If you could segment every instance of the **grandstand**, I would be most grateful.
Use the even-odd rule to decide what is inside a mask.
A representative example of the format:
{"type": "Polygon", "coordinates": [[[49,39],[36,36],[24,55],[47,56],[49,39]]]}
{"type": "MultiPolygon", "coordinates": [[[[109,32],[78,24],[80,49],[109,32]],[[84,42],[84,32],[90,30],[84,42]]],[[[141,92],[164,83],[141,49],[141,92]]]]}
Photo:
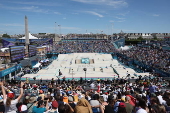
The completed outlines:
{"type": "MultiPolygon", "coordinates": [[[[59,57],[58,58],[53,60],[53,62],[47,67],[40,70],[35,74],[27,74],[21,79],[25,79],[27,77],[31,78],[35,77],[38,79],[43,79],[45,80],[59,77],[61,78],[65,76],[67,78],[65,79],[70,79],[74,78],[78,79],[81,77],[87,77],[87,79],[96,78],[111,78],[115,77],[126,78],[129,73],[131,77],[135,78],[141,75],[143,76],[148,75],[154,70],[154,74],[157,74],[156,73],[160,76],[168,76],[168,73],[163,73],[162,71],[165,71],[169,69],[166,67],[162,69],[162,68],[158,69],[158,62],[157,65],[153,62],[154,65],[146,65],[150,63],[151,63],[152,56],[156,55],[157,54],[148,54],[153,51],[151,49],[145,45],[142,45],[145,47],[136,47],[129,49],[131,50],[123,51],[117,49],[125,45],[124,40],[126,39],[122,38],[112,40],[108,39],[81,38],[80,39],[76,38],[71,38],[73,39],[62,39],[58,42],[51,47],[53,47],[52,51],[48,51],[48,55],[46,56],[51,56],[55,55],[59,57]],[[59,76],[59,69],[62,73],[62,76],[59,76]],[[88,71],[84,71],[84,68],[88,69],[86,70],[88,71]],[[146,52],[149,56],[146,57],[146,52]],[[140,55],[143,54],[142,56],[140,55]],[[145,60],[142,59],[147,59],[145,60]]],[[[51,39],[49,39],[41,42],[35,41],[35,43],[43,44],[44,43],[49,44],[53,43],[51,39]]],[[[169,55],[169,53],[158,49],[154,47],[154,51],[159,51],[160,55],[164,56],[164,54],[169,55]]],[[[164,65],[168,65],[168,61],[167,63],[165,58],[161,63],[164,65]]]]}

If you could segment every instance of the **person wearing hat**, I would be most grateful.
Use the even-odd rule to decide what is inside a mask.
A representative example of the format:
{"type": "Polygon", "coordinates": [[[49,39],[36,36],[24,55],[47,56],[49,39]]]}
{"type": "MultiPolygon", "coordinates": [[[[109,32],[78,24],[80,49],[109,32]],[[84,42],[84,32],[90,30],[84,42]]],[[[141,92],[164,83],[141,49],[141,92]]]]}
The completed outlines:
{"type": "Polygon", "coordinates": [[[58,113],[58,102],[56,101],[52,101],[52,109],[49,110],[48,113],[58,113]]]}
{"type": "Polygon", "coordinates": [[[21,87],[20,90],[20,94],[17,99],[14,99],[15,96],[13,92],[9,91],[6,97],[6,92],[4,88],[3,82],[0,82],[0,84],[2,91],[4,100],[3,100],[5,107],[5,113],[11,112],[9,113],[13,112],[11,113],[16,113],[17,109],[16,105],[19,101],[21,98],[23,94],[23,88],[24,82],[21,82],[20,87],[21,87]]]}
{"type": "Polygon", "coordinates": [[[44,100],[45,96],[43,90],[39,90],[39,96],[37,97],[42,97],[42,100],[44,100]]]}
{"type": "Polygon", "coordinates": [[[20,105],[18,109],[18,113],[27,113],[27,106],[22,104],[23,105],[20,105]]]}
{"type": "Polygon", "coordinates": [[[70,95],[68,97],[68,104],[74,109],[76,105],[74,102],[74,97],[70,95]]]}
{"type": "Polygon", "coordinates": [[[32,95],[32,96],[29,97],[27,106],[28,110],[27,109],[28,113],[29,113],[33,112],[32,111],[33,106],[36,101],[37,98],[36,97],[32,95]]]}
{"type": "Polygon", "coordinates": [[[116,113],[127,113],[126,108],[126,106],[124,102],[120,102],[118,108],[118,112],[116,113]]]}

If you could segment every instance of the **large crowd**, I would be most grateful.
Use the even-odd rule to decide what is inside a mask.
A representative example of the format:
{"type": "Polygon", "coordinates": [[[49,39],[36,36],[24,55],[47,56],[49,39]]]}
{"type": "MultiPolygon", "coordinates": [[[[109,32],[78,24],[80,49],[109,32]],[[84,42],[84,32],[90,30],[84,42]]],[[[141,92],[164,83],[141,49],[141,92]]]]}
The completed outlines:
{"type": "Polygon", "coordinates": [[[54,52],[61,53],[71,53],[75,52],[82,53],[94,52],[99,53],[112,53],[115,49],[113,45],[113,44],[106,40],[79,40],[75,41],[62,41],[56,45],[55,44],[55,49],[56,51],[54,52]]]}
{"type": "MultiPolygon", "coordinates": [[[[102,80],[99,78],[96,80],[83,81],[81,78],[79,81],[71,80],[54,80],[42,82],[42,79],[38,82],[32,83],[28,79],[24,82],[12,82],[8,83],[4,81],[0,83],[0,113],[170,113],[170,97],[169,82],[163,78],[159,77],[154,78],[150,76],[149,77],[145,76],[145,77],[140,76],[136,81],[131,81],[125,78],[117,78],[102,80]]],[[[112,43],[106,40],[100,40],[90,41],[84,40],[80,41],[64,41],[55,45],[56,51],[58,53],[86,52],[107,53],[112,53],[116,52],[126,56],[144,63],[145,64],[162,70],[170,73],[170,52],[165,50],[156,48],[148,47],[141,47],[136,46],[129,50],[125,51],[119,51],[115,49],[112,43]]],[[[26,68],[25,73],[29,70],[31,70],[26,68]]],[[[36,72],[38,70],[32,70],[36,72]]]]}
{"type": "Polygon", "coordinates": [[[141,62],[145,64],[153,67],[164,71],[168,73],[170,73],[170,51],[168,51],[160,49],[155,48],[143,47],[136,47],[138,46],[132,48],[132,49],[125,51],[121,51],[121,53],[129,57],[130,58],[134,59],[141,62]]]}
{"type": "Polygon", "coordinates": [[[81,80],[79,81],[67,81],[63,80],[63,81],[59,83],[53,79],[49,82],[41,83],[38,84],[27,81],[16,84],[11,84],[3,82],[0,82],[1,89],[0,100],[0,112],[3,113],[170,113],[170,91],[167,87],[170,83],[162,78],[152,78],[144,76],[144,78],[140,77],[135,81],[129,81],[125,79],[121,78],[117,78],[112,80],[100,80],[99,78],[96,80],[92,80],[89,82],[81,80]]]}

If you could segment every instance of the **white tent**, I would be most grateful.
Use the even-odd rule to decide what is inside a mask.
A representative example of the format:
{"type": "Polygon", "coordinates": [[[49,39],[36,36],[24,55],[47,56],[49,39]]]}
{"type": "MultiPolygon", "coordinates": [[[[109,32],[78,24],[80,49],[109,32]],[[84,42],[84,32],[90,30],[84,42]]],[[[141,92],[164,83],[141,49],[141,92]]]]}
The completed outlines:
{"type": "Polygon", "coordinates": [[[34,68],[39,68],[41,64],[42,63],[38,63],[34,66],[32,67],[34,68]]]}
{"type": "MultiPolygon", "coordinates": [[[[34,36],[29,33],[29,39],[38,39],[38,38],[34,36]]],[[[18,39],[26,39],[25,35],[24,37],[18,39]]]]}
{"type": "Polygon", "coordinates": [[[129,50],[131,48],[127,46],[122,47],[121,45],[120,49],[123,50],[129,50]]]}
{"type": "Polygon", "coordinates": [[[9,50],[9,48],[1,48],[0,51],[4,52],[9,50]]]}

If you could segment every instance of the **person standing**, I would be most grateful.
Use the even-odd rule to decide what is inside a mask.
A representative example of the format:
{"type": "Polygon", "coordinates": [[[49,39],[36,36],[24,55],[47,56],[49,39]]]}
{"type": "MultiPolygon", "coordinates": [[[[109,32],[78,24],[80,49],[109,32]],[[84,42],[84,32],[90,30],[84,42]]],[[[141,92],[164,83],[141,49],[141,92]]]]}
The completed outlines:
{"type": "Polygon", "coordinates": [[[134,107],[130,104],[130,98],[131,97],[127,96],[125,98],[125,107],[126,105],[125,109],[126,107],[126,112],[128,113],[132,113],[134,107]]]}
{"type": "Polygon", "coordinates": [[[91,106],[88,101],[84,98],[80,99],[79,101],[75,107],[75,113],[93,113],[92,110],[91,106]]]}
{"type": "Polygon", "coordinates": [[[99,113],[100,111],[100,104],[98,100],[99,100],[99,95],[97,94],[96,93],[90,101],[90,106],[91,104],[92,108],[93,113],[99,113]]]}
{"type": "Polygon", "coordinates": [[[42,100],[38,100],[40,101],[37,101],[34,105],[32,109],[32,113],[43,113],[49,109],[48,102],[49,101],[48,99],[45,105],[45,102],[42,100]]]}
{"type": "Polygon", "coordinates": [[[56,101],[52,101],[52,108],[47,112],[50,113],[58,113],[58,102],[56,101]]]}
{"type": "Polygon", "coordinates": [[[5,113],[5,107],[3,103],[3,99],[0,95],[0,113],[5,113]]]}
{"type": "Polygon", "coordinates": [[[21,98],[23,94],[23,87],[24,83],[22,82],[21,81],[20,88],[21,86],[20,90],[20,94],[17,99],[14,99],[15,96],[13,92],[9,91],[6,97],[6,91],[5,91],[3,82],[0,82],[0,85],[2,90],[3,98],[5,100],[3,100],[5,107],[5,113],[16,113],[17,109],[16,105],[19,101],[21,98]]]}

